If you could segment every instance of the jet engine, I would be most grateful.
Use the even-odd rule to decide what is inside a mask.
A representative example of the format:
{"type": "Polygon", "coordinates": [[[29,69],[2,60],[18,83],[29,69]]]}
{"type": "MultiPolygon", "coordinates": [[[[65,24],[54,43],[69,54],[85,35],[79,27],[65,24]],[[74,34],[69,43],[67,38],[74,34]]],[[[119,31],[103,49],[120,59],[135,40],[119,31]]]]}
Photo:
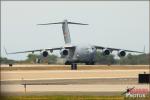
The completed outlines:
{"type": "Polygon", "coordinates": [[[124,57],[126,54],[127,53],[123,50],[120,50],[118,53],[119,58],[120,57],[124,57]]]}
{"type": "Polygon", "coordinates": [[[109,55],[110,54],[110,50],[106,48],[107,49],[105,49],[102,51],[103,55],[109,55]]]}
{"type": "Polygon", "coordinates": [[[48,56],[48,52],[46,51],[42,51],[41,55],[44,57],[47,57],[48,56]]]}
{"type": "Polygon", "coordinates": [[[69,50],[65,49],[62,49],[60,52],[61,57],[65,57],[69,54],[69,50]]]}

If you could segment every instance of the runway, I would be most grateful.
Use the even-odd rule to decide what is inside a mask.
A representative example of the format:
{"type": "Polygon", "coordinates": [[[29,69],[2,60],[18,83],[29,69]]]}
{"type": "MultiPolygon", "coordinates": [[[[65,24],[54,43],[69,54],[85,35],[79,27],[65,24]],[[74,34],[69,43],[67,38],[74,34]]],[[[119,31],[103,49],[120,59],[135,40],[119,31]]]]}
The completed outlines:
{"type": "Polygon", "coordinates": [[[86,84],[108,84],[106,85],[110,84],[108,85],[115,84],[123,84],[121,85],[128,84],[136,84],[137,86],[138,82],[138,79],[136,78],[81,78],[83,79],[79,78],[81,79],[38,79],[34,80],[36,79],[32,80],[31,79],[29,80],[30,79],[26,80],[28,79],[24,80],[2,80],[1,83],[3,85],[16,85],[14,84],[20,85],[24,84],[29,85],[68,85],[72,84],[70,85],[86,84]]]}
{"type": "MultiPolygon", "coordinates": [[[[5,65],[1,65],[1,70],[9,71],[10,70],[69,70],[71,69],[70,65],[49,65],[43,64],[45,65],[39,64],[13,64],[13,66],[5,65]]],[[[127,70],[142,69],[147,69],[147,71],[150,67],[149,65],[78,65],[78,70],[99,70],[97,69],[105,70],[109,70],[107,69],[114,70],[127,70]]]]}
{"type": "Polygon", "coordinates": [[[14,94],[12,95],[24,94],[25,90],[24,89],[25,83],[26,85],[26,92],[29,94],[37,93],[42,95],[49,94],[62,94],[67,92],[68,93],[72,93],[83,92],[78,95],[85,94],[90,94],[94,95],[95,94],[100,95],[104,95],[105,92],[111,92],[111,95],[115,95],[112,93],[118,92],[120,93],[125,91],[128,87],[142,88],[146,88],[149,89],[149,84],[139,84],[138,81],[138,74],[141,73],[145,73],[143,72],[149,73],[149,70],[144,68],[140,69],[128,69],[124,70],[120,69],[114,69],[112,70],[109,68],[105,69],[100,69],[80,70],[2,70],[1,73],[1,89],[2,93],[8,94],[9,93],[14,94]]]}
{"type": "Polygon", "coordinates": [[[1,80],[15,80],[30,79],[34,79],[32,80],[37,79],[72,79],[93,78],[137,78],[139,73],[144,73],[144,72],[148,73],[150,71],[146,69],[141,70],[137,69],[131,70],[112,70],[108,69],[106,70],[53,70],[49,71],[45,70],[32,71],[28,70],[30,71],[2,71],[1,74],[1,80]]]}

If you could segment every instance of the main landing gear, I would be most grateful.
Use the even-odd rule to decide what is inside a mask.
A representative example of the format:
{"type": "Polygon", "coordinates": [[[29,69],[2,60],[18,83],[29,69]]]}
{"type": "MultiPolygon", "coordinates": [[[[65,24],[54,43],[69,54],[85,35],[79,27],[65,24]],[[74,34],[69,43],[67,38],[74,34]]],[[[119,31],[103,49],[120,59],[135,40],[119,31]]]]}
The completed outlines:
{"type": "Polygon", "coordinates": [[[66,60],[65,65],[71,65],[71,70],[77,70],[77,64],[72,62],[67,61],[66,60]]]}
{"type": "Polygon", "coordinates": [[[76,63],[72,63],[71,66],[71,70],[77,70],[77,64],[76,63]]]}

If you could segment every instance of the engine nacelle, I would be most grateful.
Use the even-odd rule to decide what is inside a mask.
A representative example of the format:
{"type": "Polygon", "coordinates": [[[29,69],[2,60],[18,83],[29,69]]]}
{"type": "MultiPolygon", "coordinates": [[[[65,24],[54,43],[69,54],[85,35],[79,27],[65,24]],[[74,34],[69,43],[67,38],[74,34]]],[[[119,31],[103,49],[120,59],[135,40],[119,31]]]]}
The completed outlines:
{"type": "Polygon", "coordinates": [[[42,51],[42,55],[43,57],[47,57],[48,56],[48,52],[46,51],[42,51]]]}
{"type": "Polygon", "coordinates": [[[65,57],[69,54],[69,50],[65,49],[62,49],[60,52],[61,57],[65,57]]]}
{"type": "Polygon", "coordinates": [[[110,54],[110,50],[106,48],[107,49],[105,49],[102,51],[103,55],[109,55],[110,54]]]}
{"type": "Polygon", "coordinates": [[[123,50],[120,50],[118,53],[119,58],[120,57],[124,57],[126,54],[127,53],[123,50]]]}

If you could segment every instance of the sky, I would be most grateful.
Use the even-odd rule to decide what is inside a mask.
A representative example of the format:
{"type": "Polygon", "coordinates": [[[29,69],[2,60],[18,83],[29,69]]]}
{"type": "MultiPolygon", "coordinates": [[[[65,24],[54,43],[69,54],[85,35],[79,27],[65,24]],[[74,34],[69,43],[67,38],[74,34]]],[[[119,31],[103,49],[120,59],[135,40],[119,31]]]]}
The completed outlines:
{"type": "MultiPolygon", "coordinates": [[[[63,21],[65,18],[69,21],[78,22],[89,24],[88,26],[73,25],[69,25],[69,29],[72,43],[77,44],[91,44],[109,47],[119,48],[132,50],[143,51],[145,45],[145,51],[149,52],[149,1],[20,1],[22,2],[16,1],[2,1],[1,4],[1,56],[6,57],[11,59],[20,60],[26,59],[27,54],[6,55],[3,48],[4,46],[7,50],[7,52],[22,51],[27,50],[42,49],[46,48],[59,47],[64,45],[64,40],[62,30],[62,26],[58,25],[38,26],[37,24],[63,21]]],[[[59,55],[57,51],[53,53],[59,55]]]]}

